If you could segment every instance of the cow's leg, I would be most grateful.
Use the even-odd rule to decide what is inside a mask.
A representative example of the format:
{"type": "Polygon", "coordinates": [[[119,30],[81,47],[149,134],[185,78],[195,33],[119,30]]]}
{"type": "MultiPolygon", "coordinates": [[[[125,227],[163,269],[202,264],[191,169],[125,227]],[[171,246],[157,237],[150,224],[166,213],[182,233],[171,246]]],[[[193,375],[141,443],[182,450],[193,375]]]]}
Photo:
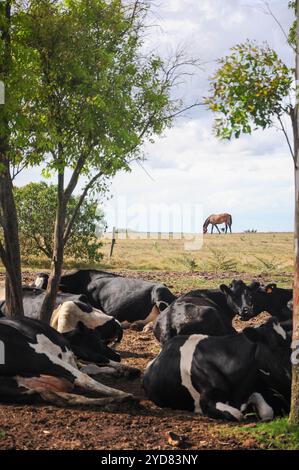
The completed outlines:
{"type": "Polygon", "coordinates": [[[101,406],[117,402],[121,402],[128,399],[128,396],[123,396],[99,398],[91,398],[67,392],[67,390],[72,390],[73,384],[62,378],[42,375],[42,376],[23,377],[19,376],[13,377],[1,377],[0,384],[0,399],[2,402],[25,403],[50,403],[59,406],[71,406],[78,405],[101,406]]]}
{"type": "Polygon", "coordinates": [[[115,397],[95,398],[91,398],[80,395],[61,392],[50,391],[46,390],[43,390],[39,392],[44,401],[52,403],[58,406],[76,406],[81,405],[88,406],[104,406],[108,404],[122,402],[128,398],[126,397],[115,397]]]}
{"type": "MultiPolygon", "coordinates": [[[[129,398],[133,396],[124,392],[104,385],[96,381],[90,377],[86,374],[82,372],[71,364],[55,356],[52,357],[51,353],[47,355],[49,360],[61,368],[66,370],[73,376],[74,380],[74,384],[84,390],[88,390],[108,396],[121,396],[129,398]]],[[[113,361],[109,360],[107,365],[116,364],[120,367],[125,367],[118,363],[113,361]]]]}
{"type": "Polygon", "coordinates": [[[119,377],[126,377],[132,379],[134,379],[140,376],[141,372],[139,369],[129,366],[113,361],[109,360],[108,363],[104,367],[96,364],[88,364],[81,369],[81,371],[89,375],[94,375],[107,374],[119,377]]]}
{"type": "Polygon", "coordinates": [[[268,405],[268,404],[260,393],[256,392],[249,397],[247,404],[243,405],[243,410],[247,408],[250,405],[254,405],[255,408],[259,417],[262,421],[268,421],[273,420],[274,416],[274,412],[271,406],[268,405]]]}
{"type": "Polygon", "coordinates": [[[155,304],[152,309],[146,318],[142,320],[138,320],[131,324],[131,328],[139,331],[142,330],[143,330],[144,326],[150,323],[154,322],[160,313],[160,312],[157,306],[155,304]]]}
{"type": "Polygon", "coordinates": [[[212,393],[202,393],[200,400],[200,405],[203,415],[216,419],[219,419],[233,421],[241,421],[244,417],[241,411],[237,408],[230,405],[226,402],[226,398],[222,392],[215,393],[215,391],[212,393]]]}

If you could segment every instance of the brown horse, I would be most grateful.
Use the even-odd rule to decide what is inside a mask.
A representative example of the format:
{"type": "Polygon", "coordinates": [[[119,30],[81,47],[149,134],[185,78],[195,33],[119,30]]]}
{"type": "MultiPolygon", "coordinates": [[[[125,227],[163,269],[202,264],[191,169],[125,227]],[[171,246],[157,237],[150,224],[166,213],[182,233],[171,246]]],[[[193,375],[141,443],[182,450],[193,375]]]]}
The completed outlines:
{"type": "Polygon", "coordinates": [[[213,230],[215,226],[218,231],[219,234],[220,232],[218,225],[219,224],[225,223],[225,232],[226,234],[229,227],[230,233],[232,233],[231,227],[232,223],[232,217],[231,215],[227,213],[222,213],[224,214],[213,214],[208,217],[205,221],[203,225],[203,234],[207,233],[209,224],[212,224],[211,233],[213,233],[213,230]]]}

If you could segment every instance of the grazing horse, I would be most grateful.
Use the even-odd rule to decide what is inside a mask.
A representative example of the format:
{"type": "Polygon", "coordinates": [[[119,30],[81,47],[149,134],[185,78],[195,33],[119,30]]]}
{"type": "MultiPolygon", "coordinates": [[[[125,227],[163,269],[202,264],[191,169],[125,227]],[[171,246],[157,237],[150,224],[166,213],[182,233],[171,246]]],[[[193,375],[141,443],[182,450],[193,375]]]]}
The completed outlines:
{"type": "Polygon", "coordinates": [[[230,233],[232,233],[231,227],[232,223],[232,217],[231,215],[227,213],[222,213],[224,214],[213,214],[208,217],[205,221],[203,225],[203,234],[207,233],[209,224],[212,224],[211,233],[213,233],[214,226],[218,230],[219,235],[220,233],[220,229],[219,231],[218,224],[224,223],[225,225],[225,232],[226,234],[229,227],[230,233]]]}

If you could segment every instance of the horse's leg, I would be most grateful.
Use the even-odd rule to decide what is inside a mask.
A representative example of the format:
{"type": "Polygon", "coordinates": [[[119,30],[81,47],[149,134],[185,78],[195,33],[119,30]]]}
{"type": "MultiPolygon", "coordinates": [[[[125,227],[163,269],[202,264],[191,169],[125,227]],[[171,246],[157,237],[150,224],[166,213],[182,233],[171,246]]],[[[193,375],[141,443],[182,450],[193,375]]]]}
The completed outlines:
{"type": "Polygon", "coordinates": [[[228,226],[229,225],[225,224],[225,234],[227,234],[228,226]]]}
{"type": "Polygon", "coordinates": [[[214,225],[212,223],[211,231],[211,235],[213,233],[214,225]]]}
{"type": "Polygon", "coordinates": [[[219,234],[221,233],[219,227],[218,229],[218,225],[216,223],[215,225],[217,229],[219,234]]]}
{"type": "Polygon", "coordinates": [[[230,233],[232,233],[231,224],[229,225],[230,233]]]}

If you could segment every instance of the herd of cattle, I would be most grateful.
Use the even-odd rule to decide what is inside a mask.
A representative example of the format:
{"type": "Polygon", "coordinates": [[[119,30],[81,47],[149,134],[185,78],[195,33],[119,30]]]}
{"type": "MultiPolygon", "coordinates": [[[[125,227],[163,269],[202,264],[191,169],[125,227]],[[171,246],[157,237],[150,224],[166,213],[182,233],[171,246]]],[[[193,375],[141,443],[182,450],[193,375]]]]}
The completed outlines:
{"type": "Polygon", "coordinates": [[[217,289],[194,290],[177,298],[165,285],[125,277],[97,270],[79,270],[61,277],[60,290],[49,326],[37,319],[49,277],[43,273],[38,275],[33,285],[23,287],[24,319],[6,317],[5,300],[0,301],[0,344],[3,353],[0,357],[0,402],[48,402],[60,405],[86,404],[97,405],[136,398],[127,393],[104,385],[91,377],[106,374],[134,378],[140,375],[140,370],[121,364],[120,356],[113,348],[114,344],[121,341],[124,328],[129,324],[137,323],[139,327],[147,325],[161,345],[161,353],[147,365],[143,379],[143,386],[147,397],[159,406],[192,411],[217,419],[242,420],[245,412],[253,410],[262,421],[289,412],[291,387],[292,289],[280,289],[274,284],[262,285],[256,281],[248,285],[241,281],[234,281],[228,286],[223,284],[217,289]],[[240,333],[233,328],[233,320],[236,315],[245,322],[266,310],[272,317],[259,327],[245,327],[240,333]]]}

